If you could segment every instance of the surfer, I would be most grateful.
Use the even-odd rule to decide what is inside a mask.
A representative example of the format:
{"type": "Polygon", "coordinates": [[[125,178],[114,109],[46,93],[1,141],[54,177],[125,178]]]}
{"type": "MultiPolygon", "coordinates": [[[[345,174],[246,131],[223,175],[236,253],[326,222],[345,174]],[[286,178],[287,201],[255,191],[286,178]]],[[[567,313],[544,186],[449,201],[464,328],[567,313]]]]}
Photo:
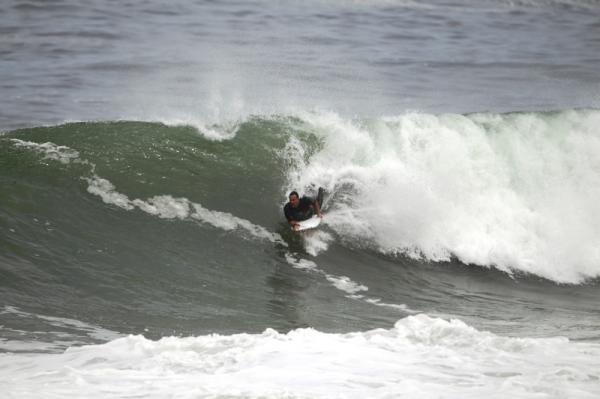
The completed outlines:
{"type": "Polygon", "coordinates": [[[296,231],[299,227],[298,223],[312,217],[315,212],[321,219],[323,216],[320,209],[323,199],[323,188],[319,186],[317,197],[314,199],[304,196],[300,198],[298,193],[296,191],[292,191],[289,195],[289,202],[284,207],[284,214],[290,225],[296,231]]]}

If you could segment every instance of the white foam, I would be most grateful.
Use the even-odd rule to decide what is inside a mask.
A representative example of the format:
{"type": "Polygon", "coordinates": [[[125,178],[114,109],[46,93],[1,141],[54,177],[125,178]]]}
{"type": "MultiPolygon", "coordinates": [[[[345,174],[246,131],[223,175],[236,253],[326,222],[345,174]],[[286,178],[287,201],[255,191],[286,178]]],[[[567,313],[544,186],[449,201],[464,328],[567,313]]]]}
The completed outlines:
{"type": "MultiPolygon", "coordinates": [[[[471,115],[432,115],[413,113],[395,117],[366,121],[347,120],[334,113],[307,114],[300,115],[321,137],[324,146],[305,163],[288,171],[288,186],[300,188],[315,184],[325,187],[336,197],[326,215],[328,223],[342,238],[386,252],[399,252],[436,261],[448,260],[453,254],[466,263],[493,266],[508,272],[519,271],[532,273],[560,282],[577,282],[600,275],[600,209],[597,204],[600,193],[600,111],[569,111],[553,114],[471,115]]],[[[301,148],[289,153],[295,158],[303,154],[301,148]]]]}
{"type": "Polygon", "coordinates": [[[68,164],[76,160],[80,157],[78,152],[66,146],[57,145],[51,142],[39,143],[17,139],[10,139],[16,145],[14,146],[27,148],[35,151],[44,154],[44,159],[54,160],[64,164],[68,164]]]}
{"type": "Polygon", "coordinates": [[[135,209],[130,200],[126,195],[116,192],[115,187],[111,182],[105,179],[96,176],[91,179],[85,179],[88,183],[87,191],[90,193],[101,197],[102,201],[108,204],[112,204],[127,210],[135,209]]]}
{"type": "Polygon", "coordinates": [[[212,335],[184,338],[168,337],[154,342],[141,336],[128,336],[105,344],[71,348],[61,355],[0,354],[0,368],[5,379],[1,383],[4,396],[24,398],[52,397],[71,398],[137,397],[152,398],[174,397],[295,398],[482,398],[592,398],[600,395],[600,344],[576,343],[563,338],[537,339],[504,337],[476,330],[458,320],[449,321],[418,315],[399,320],[393,328],[343,334],[329,334],[310,329],[300,329],[284,334],[269,329],[261,334],[212,335]]]}
{"type": "Polygon", "coordinates": [[[352,280],[348,277],[344,276],[336,276],[327,274],[326,276],[327,280],[331,282],[336,288],[347,293],[352,294],[356,294],[357,292],[366,291],[368,290],[368,287],[357,283],[352,280]]]}
{"type": "Polygon", "coordinates": [[[291,254],[286,252],[285,257],[287,262],[293,267],[298,269],[307,270],[318,270],[318,267],[316,263],[312,261],[300,258],[296,258],[291,254]]]}
{"type": "Polygon", "coordinates": [[[145,212],[165,219],[187,219],[190,215],[190,202],[184,198],[177,198],[167,195],[163,195],[159,196],[155,196],[144,201],[145,200],[136,199],[130,202],[145,212]]]}
{"type": "Polygon", "coordinates": [[[381,299],[377,298],[365,298],[364,300],[369,303],[373,304],[377,306],[386,307],[398,310],[409,313],[420,313],[410,309],[404,304],[396,304],[383,302],[381,299]]]}
{"type": "Polygon", "coordinates": [[[321,230],[309,230],[302,233],[304,245],[306,252],[313,256],[316,256],[321,253],[327,250],[330,244],[333,240],[333,236],[329,233],[325,231],[321,230]]]}

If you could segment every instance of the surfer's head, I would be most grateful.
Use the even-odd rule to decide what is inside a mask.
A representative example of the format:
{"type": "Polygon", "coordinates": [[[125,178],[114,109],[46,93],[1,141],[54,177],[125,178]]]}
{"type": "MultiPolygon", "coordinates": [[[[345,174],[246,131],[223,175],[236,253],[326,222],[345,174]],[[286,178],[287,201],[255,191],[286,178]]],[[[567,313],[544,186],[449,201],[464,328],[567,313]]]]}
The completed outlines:
{"type": "Polygon", "coordinates": [[[292,191],[289,195],[289,201],[292,207],[297,207],[299,203],[299,196],[297,192],[296,191],[292,191]]]}

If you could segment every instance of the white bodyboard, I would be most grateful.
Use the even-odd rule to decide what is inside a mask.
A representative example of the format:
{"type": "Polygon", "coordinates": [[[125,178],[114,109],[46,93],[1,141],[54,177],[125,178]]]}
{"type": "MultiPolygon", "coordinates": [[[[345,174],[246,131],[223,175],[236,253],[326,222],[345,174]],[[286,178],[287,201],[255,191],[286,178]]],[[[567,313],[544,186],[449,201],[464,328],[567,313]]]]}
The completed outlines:
{"type": "Polygon", "coordinates": [[[318,215],[313,215],[312,217],[306,220],[299,222],[299,227],[297,231],[301,231],[309,229],[315,228],[320,225],[321,219],[318,215]]]}

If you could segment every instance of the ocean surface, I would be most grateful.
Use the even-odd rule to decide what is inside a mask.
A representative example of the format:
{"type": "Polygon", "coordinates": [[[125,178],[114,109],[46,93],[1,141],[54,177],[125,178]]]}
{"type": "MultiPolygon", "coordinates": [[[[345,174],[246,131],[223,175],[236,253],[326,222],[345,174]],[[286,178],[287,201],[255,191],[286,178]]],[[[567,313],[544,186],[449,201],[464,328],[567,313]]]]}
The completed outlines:
{"type": "Polygon", "coordinates": [[[5,0],[0,5],[0,396],[6,398],[596,398],[600,395],[600,3],[592,0],[519,0],[145,1],[5,0]],[[281,210],[291,189],[312,196],[320,185],[327,191],[321,228],[301,234],[290,231],[281,210]]]}

